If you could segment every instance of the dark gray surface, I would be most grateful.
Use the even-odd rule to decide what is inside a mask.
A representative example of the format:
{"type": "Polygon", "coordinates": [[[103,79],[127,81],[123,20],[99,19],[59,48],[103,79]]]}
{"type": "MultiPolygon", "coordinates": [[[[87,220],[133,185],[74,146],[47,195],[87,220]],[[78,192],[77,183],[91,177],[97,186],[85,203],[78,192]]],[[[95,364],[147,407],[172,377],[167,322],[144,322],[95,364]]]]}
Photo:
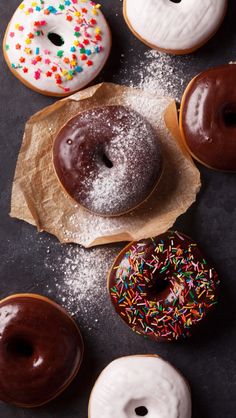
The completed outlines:
{"type": "MultiPolygon", "coordinates": [[[[0,403],[0,418],[7,418],[56,418],[60,417],[73,418],[85,418],[87,414],[87,406],[89,393],[99,372],[113,359],[119,356],[140,353],[157,353],[169,360],[184,373],[191,385],[193,398],[193,418],[236,418],[236,329],[235,325],[236,283],[235,271],[236,257],[236,211],[235,207],[236,195],[236,175],[213,172],[199,166],[202,174],[203,186],[196,202],[189,211],[178,220],[176,227],[191,236],[199,242],[207,255],[213,260],[222,279],[221,295],[220,302],[213,315],[192,339],[182,343],[172,344],[158,344],[144,339],[132,333],[129,329],[114,313],[108,299],[104,307],[92,313],[98,318],[98,326],[92,324],[94,316],[88,313],[87,321],[81,324],[86,346],[85,360],[78,378],[62,396],[47,406],[36,410],[22,410],[0,403]]],[[[50,246],[50,257],[55,259],[66,250],[52,237],[43,233],[43,240],[35,229],[25,223],[12,219],[8,215],[12,180],[25,122],[34,112],[55,101],[27,89],[8,71],[1,55],[1,113],[0,130],[1,134],[0,149],[0,234],[1,238],[0,245],[1,262],[0,267],[0,297],[16,292],[30,291],[49,295],[60,302],[52,276],[53,272],[45,267],[46,248],[50,246]]],[[[129,79],[129,71],[137,60],[142,60],[146,47],[133,37],[123,22],[121,10],[122,2],[118,0],[102,0],[103,9],[110,22],[113,34],[113,50],[111,58],[99,80],[121,82],[124,71],[129,79]]],[[[225,22],[215,37],[204,47],[190,57],[171,58],[176,72],[182,71],[184,66],[186,83],[200,70],[236,59],[236,35],[235,28],[236,2],[231,0],[225,22]]],[[[15,0],[1,1],[0,6],[1,30],[2,35],[12,14],[19,2],[15,0]]],[[[58,282],[63,279],[59,275],[58,282]]]]}

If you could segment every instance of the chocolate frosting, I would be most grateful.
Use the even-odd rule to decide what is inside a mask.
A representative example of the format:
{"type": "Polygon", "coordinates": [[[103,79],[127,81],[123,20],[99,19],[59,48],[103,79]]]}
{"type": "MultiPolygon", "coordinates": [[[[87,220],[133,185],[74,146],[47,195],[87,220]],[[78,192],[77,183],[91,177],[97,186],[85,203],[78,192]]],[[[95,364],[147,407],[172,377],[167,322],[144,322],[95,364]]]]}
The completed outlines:
{"type": "Polygon", "coordinates": [[[108,280],[108,285],[111,299],[116,311],[127,324],[136,332],[159,341],[171,341],[190,335],[191,328],[205,318],[208,312],[216,303],[218,294],[219,280],[217,273],[211,264],[207,262],[195,242],[179,232],[169,231],[157,237],[131,243],[120,252],[111,269],[108,280]]]}
{"type": "Polygon", "coordinates": [[[185,140],[188,147],[193,156],[198,160],[211,168],[228,171],[236,171],[236,91],[235,87],[236,81],[236,65],[230,64],[203,72],[194,79],[187,88],[183,100],[181,107],[181,118],[180,122],[185,140]]]}
{"type": "Polygon", "coordinates": [[[83,340],[75,323],[60,306],[44,299],[37,298],[33,295],[17,295],[0,302],[0,396],[0,400],[22,406],[38,406],[47,402],[59,394],[71,381],[78,371],[83,355],[83,340]]]}
{"type": "Polygon", "coordinates": [[[54,168],[63,187],[72,198],[90,211],[100,215],[109,216],[115,216],[128,212],[143,202],[150,194],[158,183],[162,170],[162,156],[159,141],[151,125],[139,113],[122,106],[108,106],[92,109],[81,113],[72,119],[61,129],[54,142],[53,154],[54,168]]]}

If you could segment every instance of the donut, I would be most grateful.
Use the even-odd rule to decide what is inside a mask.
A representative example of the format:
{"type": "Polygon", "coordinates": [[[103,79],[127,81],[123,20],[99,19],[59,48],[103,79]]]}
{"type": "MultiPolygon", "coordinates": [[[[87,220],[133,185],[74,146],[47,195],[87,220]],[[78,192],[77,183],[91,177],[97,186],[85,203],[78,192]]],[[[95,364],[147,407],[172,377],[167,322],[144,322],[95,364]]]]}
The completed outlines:
{"type": "Polygon", "coordinates": [[[236,64],[230,64],[211,69],[203,72],[198,75],[190,82],[185,91],[182,100],[180,110],[180,127],[182,139],[184,144],[193,157],[201,163],[210,168],[219,170],[236,172],[236,94],[235,90],[236,70],[236,64]]]}
{"type": "Polygon", "coordinates": [[[0,344],[0,400],[17,406],[30,408],[40,406],[55,398],[67,387],[74,378],[79,370],[83,355],[83,341],[79,330],[73,319],[68,315],[64,309],[52,301],[42,296],[33,294],[16,294],[1,300],[0,305],[0,321],[1,325],[0,344]]]}
{"type": "Polygon", "coordinates": [[[152,0],[124,0],[123,7],[124,19],[135,36],[150,47],[166,53],[177,55],[190,53],[204,45],[216,32],[224,19],[227,7],[227,0],[160,0],[156,1],[152,0]]]}
{"type": "Polygon", "coordinates": [[[146,119],[135,111],[127,107],[117,105],[100,107],[84,111],[73,118],[62,128],[54,140],[53,151],[53,161],[56,174],[64,190],[80,205],[92,213],[103,216],[118,216],[132,210],[144,202],[157,186],[162,172],[162,155],[159,141],[152,127],[146,119]]]}
{"type": "Polygon", "coordinates": [[[51,96],[66,96],[81,89],[88,84],[99,74],[106,62],[110,52],[111,44],[111,37],[108,25],[100,9],[100,5],[91,0],[42,0],[38,1],[24,0],[18,7],[7,28],[3,43],[4,56],[10,69],[17,78],[30,88],[40,93],[51,96]]]}
{"type": "Polygon", "coordinates": [[[108,276],[108,287],[111,300],[116,311],[125,322],[137,333],[158,341],[171,341],[190,336],[192,327],[202,321],[210,310],[217,302],[219,279],[215,269],[205,259],[197,245],[192,239],[176,231],[169,231],[154,238],[145,239],[141,241],[128,244],[120,253],[114,262],[108,276]]]}
{"type": "Polygon", "coordinates": [[[152,418],[191,418],[191,396],[189,387],[187,382],[183,376],[172,365],[156,355],[136,355],[119,358],[110,363],[101,373],[93,388],[90,398],[89,405],[89,418],[133,418],[146,416],[152,418]]]}

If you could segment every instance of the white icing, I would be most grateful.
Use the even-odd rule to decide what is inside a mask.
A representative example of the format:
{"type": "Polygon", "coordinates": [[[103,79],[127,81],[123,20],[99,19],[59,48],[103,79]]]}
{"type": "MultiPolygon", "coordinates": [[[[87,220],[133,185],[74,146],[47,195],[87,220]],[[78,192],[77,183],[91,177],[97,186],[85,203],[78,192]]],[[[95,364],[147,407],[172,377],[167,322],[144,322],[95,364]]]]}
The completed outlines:
{"type": "Polygon", "coordinates": [[[183,0],[179,3],[175,3],[170,0],[125,0],[125,13],[129,23],[138,36],[151,45],[159,49],[178,51],[191,50],[207,41],[214,33],[220,24],[225,12],[227,0],[183,0]]]}
{"type": "Polygon", "coordinates": [[[114,361],[107,366],[99,377],[94,387],[90,398],[89,407],[89,418],[137,418],[136,407],[144,406],[147,410],[146,418],[191,418],[191,397],[189,389],[184,379],[177,370],[165,361],[158,357],[150,356],[130,356],[120,358],[114,361]]]}
{"type": "Polygon", "coordinates": [[[108,57],[110,50],[110,32],[104,16],[94,2],[87,0],[25,0],[20,5],[11,19],[5,38],[5,49],[8,63],[21,78],[32,87],[49,94],[59,94],[72,93],[82,88],[93,80],[103,67],[108,57]],[[64,41],[64,45],[58,46],[54,45],[48,38],[49,33],[58,33],[64,41]],[[61,84],[57,83],[56,74],[61,77],[61,84]],[[58,51],[63,51],[63,57],[57,56],[58,51]],[[26,47],[32,52],[27,54],[26,47]],[[95,19],[96,23],[91,23],[91,19],[95,19]],[[81,52],[83,46],[86,53],[81,52]],[[35,22],[40,22],[40,25],[35,25],[35,22]],[[38,56],[42,59],[37,62],[38,56]],[[29,34],[34,34],[30,39],[29,34]],[[16,48],[19,43],[20,49],[16,48]],[[79,45],[75,45],[76,40],[79,45]]]}

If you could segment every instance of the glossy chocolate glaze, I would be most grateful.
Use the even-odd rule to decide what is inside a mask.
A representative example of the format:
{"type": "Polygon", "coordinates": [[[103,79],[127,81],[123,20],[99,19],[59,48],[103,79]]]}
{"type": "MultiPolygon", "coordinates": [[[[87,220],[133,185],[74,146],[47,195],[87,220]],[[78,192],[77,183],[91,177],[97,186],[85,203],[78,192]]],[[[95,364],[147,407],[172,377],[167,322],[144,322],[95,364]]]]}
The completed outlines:
{"type": "Polygon", "coordinates": [[[62,308],[52,302],[27,295],[17,296],[1,301],[0,303],[0,399],[5,402],[12,403],[20,406],[35,407],[47,402],[59,394],[70,382],[75,376],[82,360],[83,352],[83,341],[77,326],[62,308]]]}
{"type": "Polygon", "coordinates": [[[206,261],[196,243],[184,235],[173,231],[169,231],[157,237],[131,243],[119,254],[113,265],[108,278],[108,285],[111,299],[116,311],[121,317],[134,331],[159,341],[171,341],[183,337],[189,336],[192,326],[198,324],[215,304],[217,300],[219,281],[218,276],[211,264],[206,261]]]}
{"type": "Polygon", "coordinates": [[[159,141],[151,125],[138,113],[128,108],[121,106],[107,106],[105,107],[92,109],[81,113],[68,122],[61,130],[55,140],[53,150],[53,160],[56,173],[63,187],[72,198],[90,211],[105,216],[116,216],[128,212],[143,202],[151,193],[159,181],[162,171],[162,156],[159,141]]]}
{"type": "Polygon", "coordinates": [[[208,166],[216,169],[228,171],[236,171],[236,91],[235,87],[236,81],[236,65],[230,64],[203,72],[194,79],[187,88],[183,100],[181,107],[182,116],[180,121],[185,141],[190,151],[194,157],[208,166]]]}

